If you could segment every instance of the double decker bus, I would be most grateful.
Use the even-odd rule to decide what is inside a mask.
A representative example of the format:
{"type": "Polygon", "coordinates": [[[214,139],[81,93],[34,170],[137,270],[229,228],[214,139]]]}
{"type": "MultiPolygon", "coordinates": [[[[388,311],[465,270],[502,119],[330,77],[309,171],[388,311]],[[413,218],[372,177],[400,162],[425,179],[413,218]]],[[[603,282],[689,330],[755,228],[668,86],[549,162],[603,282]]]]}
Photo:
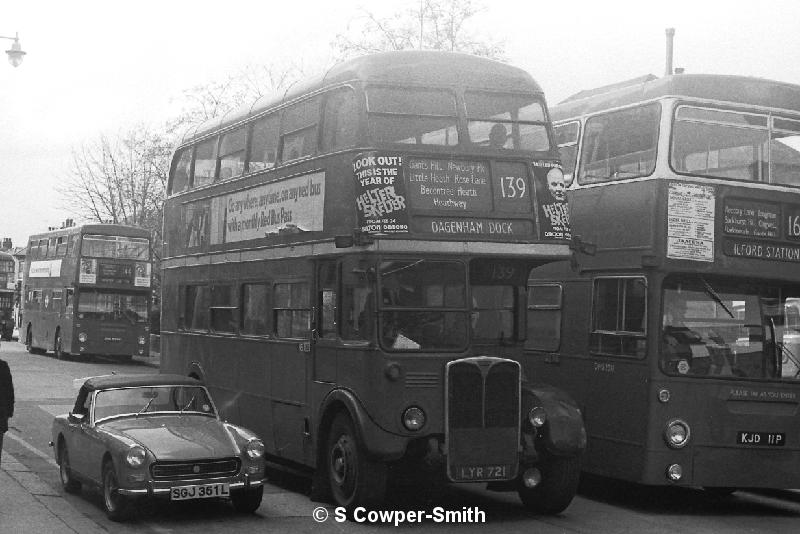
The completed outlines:
{"type": "Polygon", "coordinates": [[[576,261],[550,264],[534,271],[530,279],[531,306],[539,315],[529,329],[542,325],[549,334],[533,352],[535,375],[573,394],[583,411],[589,441],[584,466],[588,472],[646,484],[704,487],[721,494],[747,487],[800,488],[800,314],[800,86],[741,76],[679,74],[657,78],[652,76],[579,94],[554,107],[552,114],[568,181],[576,244],[576,261]]]}
{"type": "Polygon", "coordinates": [[[14,315],[15,295],[15,262],[12,254],[0,251],[0,339],[10,341],[15,327],[14,315]]]}
{"type": "Polygon", "coordinates": [[[336,65],[319,78],[202,126],[187,135],[174,154],[165,210],[166,249],[162,266],[162,371],[195,375],[211,387],[225,417],[258,431],[273,463],[312,474],[314,496],[347,507],[377,505],[384,497],[389,472],[443,474],[455,482],[486,482],[498,489],[516,490],[529,508],[552,513],[565,509],[575,494],[585,436],[579,412],[567,396],[528,373],[521,349],[534,333],[525,330],[526,282],[530,268],[569,257],[569,222],[563,192],[563,178],[541,88],[525,71],[496,62],[457,53],[411,51],[370,55],[336,65]]]}
{"type": "Polygon", "coordinates": [[[147,356],[149,352],[149,330],[148,315],[151,299],[150,232],[144,229],[117,224],[85,224],[62,228],[31,236],[28,243],[25,266],[20,339],[24,339],[28,351],[36,354],[51,350],[59,360],[71,355],[86,357],[93,355],[112,356],[121,360],[129,360],[135,355],[147,356]]]}

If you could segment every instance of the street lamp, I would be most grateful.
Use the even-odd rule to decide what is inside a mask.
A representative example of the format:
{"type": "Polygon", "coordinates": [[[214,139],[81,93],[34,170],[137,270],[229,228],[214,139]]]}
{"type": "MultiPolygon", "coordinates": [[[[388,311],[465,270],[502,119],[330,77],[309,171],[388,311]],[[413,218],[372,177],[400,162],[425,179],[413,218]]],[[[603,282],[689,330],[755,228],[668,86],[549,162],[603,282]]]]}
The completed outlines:
{"type": "Polygon", "coordinates": [[[22,50],[19,42],[18,33],[14,37],[0,36],[0,39],[6,39],[13,40],[10,50],[5,50],[8,56],[9,62],[12,66],[17,67],[22,63],[24,56],[26,52],[22,50]]]}

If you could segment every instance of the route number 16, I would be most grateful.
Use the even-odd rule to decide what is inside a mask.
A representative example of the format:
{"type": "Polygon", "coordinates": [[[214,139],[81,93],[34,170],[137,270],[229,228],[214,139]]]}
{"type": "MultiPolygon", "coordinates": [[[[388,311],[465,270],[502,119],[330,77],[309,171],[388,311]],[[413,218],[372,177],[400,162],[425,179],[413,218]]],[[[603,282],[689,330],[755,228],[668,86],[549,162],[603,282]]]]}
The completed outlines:
{"type": "Polygon", "coordinates": [[[524,198],[526,193],[526,180],[522,177],[507,176],[501,178],[501,193],[503,198],[524,198]]]}
{"type": "Polygon", "coordinates": [[[787,218],[787,231],[789,236],[797,237],[800,236],[800,215],[789,215],[787,218]]]}

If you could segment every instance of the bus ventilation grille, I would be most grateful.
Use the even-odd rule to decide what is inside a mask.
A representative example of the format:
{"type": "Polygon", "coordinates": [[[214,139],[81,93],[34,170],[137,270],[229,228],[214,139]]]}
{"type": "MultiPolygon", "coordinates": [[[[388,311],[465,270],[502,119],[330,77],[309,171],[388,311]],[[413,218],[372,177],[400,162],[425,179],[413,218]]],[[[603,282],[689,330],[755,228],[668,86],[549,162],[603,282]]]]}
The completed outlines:
{"type": "Polygon", "coordinates": [[[440,378],[438,374],[433,373],[409,372],[405,376],[405,383],[406,387],[421,388],[435,388],[439,386],[440,382],[440,378]]]}

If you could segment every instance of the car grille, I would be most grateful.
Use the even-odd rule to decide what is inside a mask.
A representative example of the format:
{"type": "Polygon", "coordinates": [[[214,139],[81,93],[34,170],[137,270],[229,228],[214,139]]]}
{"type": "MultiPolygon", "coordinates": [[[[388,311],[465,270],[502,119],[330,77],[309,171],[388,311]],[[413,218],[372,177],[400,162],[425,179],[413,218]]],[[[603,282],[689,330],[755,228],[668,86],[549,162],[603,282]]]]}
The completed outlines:
{"type": "Polygon", "coordinates": [[[211,459],[192,461],[188,462],[184,461],[161,461],[153,463],[150,468],[151,474],[154,480],[181,479],[228,477],[236,475],[240,469],[240,459],[236,458],[225,458],[221,459],[211,459]]]}

